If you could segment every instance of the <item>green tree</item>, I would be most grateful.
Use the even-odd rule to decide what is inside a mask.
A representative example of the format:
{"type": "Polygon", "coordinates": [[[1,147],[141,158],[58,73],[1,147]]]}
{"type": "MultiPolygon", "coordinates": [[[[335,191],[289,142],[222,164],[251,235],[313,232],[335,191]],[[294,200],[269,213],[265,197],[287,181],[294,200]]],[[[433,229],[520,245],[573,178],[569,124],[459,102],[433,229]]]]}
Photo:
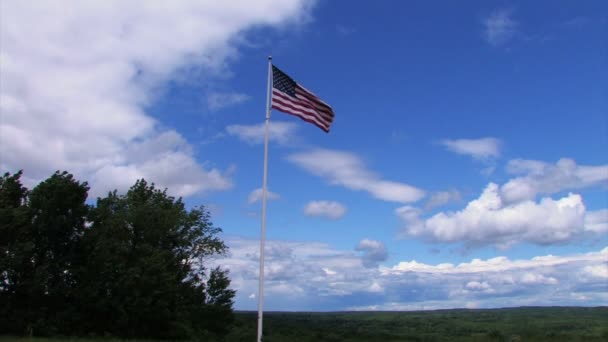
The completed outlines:
{"type": "Polygon", "coordinates": [[[86,204],[89,188],[86,182],[78,182],[71,173],[58,171],[35,187],[29,195],[29,206],[31,213],[31,223],[34,246],[34,253],[32,259],[34,281],[30,290],[30,300],[26,307],[29,312],[35,312],[39,317],[40,321],[33,324],[33,330],[39,329],[41,334],[69,333],[74,320],[74,310],[76,305],[73,294],[77,285],[74,276],[80,253],[81,241],[85,228],[86,218],[89,208],[86,204]]]}
{"type": "Polygon", "coordinates": [[[22,170],[12,175],[6,172],[0,179],[0,331],[13,332],[18,331],[19,325],[23,320],[24,311],[18,310],[20,303],[24,298],[23,289],[26,285],[28,272],[32,270],[28,261],[32,254],[34,247],[29,236],[31,232],[30,226],[30,213],[27,204],[28,191],[20,182],[22,170]]]}
{"type": "Polygon", "coordinates": [[[235,301],[233,299],[236,291],[229,289],[230,281],[228,277],[228,272],[217,267],[211,271],[207,285],[207,298],[206,296],[208,322],[210,323],[209,329],[214,332],[222,335],[228,333],[232,323],[234,322],[232,307],[235,301]]]}
{"type": "Polygon", "coordinates": [[[229,289],[230,283],[227,272],[218,268],[210,270],[206,267],[209,257],[225,253],[226,247],[217,235],[222,231],[212,225],[209,213],[202,206],[187,210],[182,202],[140,179],[124,196],[111,191],[105,198],[98,198],[96,208],[86,205],[88,186],[76,180],[68,172],[57,172],[30,191],[20,184],[21,172],[0,177],[0,332],[7,333],[45,335],[111,335],[136,338],[166,338],[170,339],[220,336],[226,334],[232,321],[233,290],[229,289]]]}
{"type": "Polygon", "coordinates": [[[74,269],[80,243],[85,227],[85,220],[88,208],[85,203],[88,190],[87,183],[80,183],[68,172],[57,172],[29,192],[20,183],[21,171],[12,176],[6,174],[2,179],[2,194],[0,199],[2,211],[2,246],[3,250],[2,273],[5,286],[2,290],[6,295],[8,304],[6,314],[11,325],[9,331],[25,332],[31,334],[46,335],[69,330],[69,323],[73,316],[69,309],[74,307],[72,301],[72,294],[75,288],[74,269]]]}
{"type": "Polygon", "coordinates": [[[141,179],[123,196],[111,191],[107,197],[98,199],[89,219],[93,224],[85,235],[86,262],[79,275],[81,305],[90,316],[83,327],[86,331],[128,337],[169,338],[190,338],[210,333],[219,334],[226,333],[224,328],[229,322],[225,317],[231,317],[233,291],[228,289],[230,282],[225,271],[217,269],[209,272],[205,265],[208,257],[226,252],[226,246],[216,235],[222,231],[211,223],[209,213],[202,207],[186,210],[182,200],[174,198],[141,179]],[[222,315],[213,316],[207,315],[211,307],[223,308],[222,315]]]}

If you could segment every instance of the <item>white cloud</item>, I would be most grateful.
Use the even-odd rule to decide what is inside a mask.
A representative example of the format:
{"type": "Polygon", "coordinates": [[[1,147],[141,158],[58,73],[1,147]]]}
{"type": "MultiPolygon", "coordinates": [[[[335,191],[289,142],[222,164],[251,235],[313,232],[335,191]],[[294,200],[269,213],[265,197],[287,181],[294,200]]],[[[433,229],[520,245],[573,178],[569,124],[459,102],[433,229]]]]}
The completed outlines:
{"type": "MultiPolygon", "coordinates": [[[[231,125],[226,128],[227,133],[251,144],[260,144],[264,142],[265,124],[261,123],[262,124],[250,125],[231,125]]],[[[271,121],[269,124],[269,140],[274,141],[280,144],[287,144],[294,141],[297,124],[290,122],[271,121]]]]}
{"type": "Polygon", "coordinates": [[[432,194],[430,198],[425,205],[425,209],[429,210],[437,207],[442,206],[451,202],[459,201],[461,200],[461,196],[459,192],[455,190],[448,191],[443,191],[437,192],[432,194]]]}
{"type": "Polygon", "coordinates": [[[466,289],[474,291],[480,291],[488,293],[492,293],[493,291],[492,287],[485,281],[481,282],[477,281],[471,281],[466,284],[466,289]]]}
{"type": "MultiPolygon", "coordinates": [[[[261,188],[257,188],[250,193],[248,197],[248,203],[251,204],[255,203],[262,200],[263,193],[263,189],[261,188]]],[[[272,192],[269,190],[267,190],[267,200],[275,200],[280,198],[280,194],[272,192]]]]}
{"type": "Polygon", "coordinates": [[[502,273],[509,273],[513,271],[521,272],[521,276],[515,278],[506,276],[499,278],[506,283],[513,283],[520,279],[524,279],[524,275],[537,268],[549,270],[568,264],[575,264],[583,262],[595,265],[600,265],[605,261],[608,256],[608,246],[600,251],[583,254],[577,254],[569,256],[556,256],[552,255],[538,256],[528,259],[512,260],[503,256],[498,256],[484,260],[475,258],[470,261],[456,265],[449,263],[445,263],[433,265],[418,263],[414,260],[409,262],[400,262],[396,265],[390,268],[384,268],[380,271],[385,274],[398,274],[406,272],[415,272],[441,274],[480,274],[494,272],[498,275],[502,273]]]}
{"type": "Polygon", "coordinates": [[[604,233],[608,232],[608,209],[601,209],[596,211],[589,211],[585,217],[585,230],[596,233],[604,233]]]}
{"type": "Polygon", "coordinates": [[[383,242],[367,239],[362,239],[359,243],[355,248],[356,251],[363,252],[362,261],[363,265],[367,268],[373,267],[377,267],[379,263],[385,261],[388,256],[387,250],[383,242]]]}
{"type": "Polygon", "coordinates": [[[231,183],[227,173],[197,161],[190,145],[176,132],[165,129],[145,111],[154,101],[166,81],[178,78],[194,69],[203,80],[225,71],[227,61],[236,57],[239,38],[247,29],[264,25],[283,25],[288,20],[296,21],[307,15],[310,2],[293,0],[280,2],[262,0],[254,3],[247,1],[225,3],[193,1],[165,2],[135,1],[68,2],[64,1],[2,2],[0,14],[0,39],[2,43],[0,70],[0,142],[0,170],[15,171],[22,168],[32,182],[48,177],[56,169],[66,169],[81,179],[91,181],[93,196],[115,188],[122,190],[135,179],[144,177],[162,187],[168,186],[171,194],[186,196],[198,192],[228,189],[231,183]],[[142,148],[146,153],[139,157],[130,152],[142,148]]]}
{"type": "Polygon", "coordinates": [[[341,151],[325,149],[315,149],[310,151],[289,155],[288,160],[313,174],[327,179],[331,184],[343,186],[349,189],[366,191],[376,198],[386,201],[402,203],[416,202],[426,194],[422,190],[407,184],[391,181],[384,180],[374,173],[369,170],[358,156],[352,153],[341,151]]]}
{"type": "Polygon", "coordinates": [[[304,214],[308,216],[314,216],[323,217],[331,219],[338,219],[344,216],[347,210],[345,206],[338,202],[332,201],[311,201],[304,207],[304,214]]]}
{"type": "MultiPolygon", "coordinates": [[[[458,264],[426,264],[412,260],[399,262],[391,266],[364,267],[360,257],[351,252],[334,249],[325,244],[310,242],[293,242],[268,240],[267,244],[265,306],[269,310],[348,310],[352,309],[403,310],[437,309],[471,307],[498,307],[528,305],[608,305],[608,293],[606,261],[608,257],[608,247],[598,252],[560,256],[548,255],[515,260],[502,256],[485,259],[475,259],[458,264]]],[[[259,240],[229,239],[230,255],[215,262],[230,269],[233,285],[237,292],[236,309],[255,309],[255,305],[248,296],[257,292],[258,249],[259,240]]],[[[362,246],[380,250],[381,243],[363,242],[362,246]]]]}
{"type": "MultiPolygon", "coordinates": [[[[265,306],[270,310],[305,310],[310,304],[309,300],[321,301],[324,297],[343,296],[358,292],[368,292],[373,288],[372,273],[362,265],[361,258],[351,251],[342,251],[330,248],[327,244],[314,242],[296,242],[267,240],[265,256],[265,306]]],[[[233,287],[237,292],[237,308],[248,309],[254,308],[245,294],[257,293],[258,285],[259,253],[259,240],[237,239],[227,239],[230,250],[228,256],[214,261],[219,265],[229,268],[233,287]]]]}
{"type": "MultiPolygon", "coordinates": [[[[536,201],[538,194],[549,195],[568,190],[576,190],[598,185],[605,185],[608,181],[608,165],[592,166],[579,166],[573,159],[562,158],[555,164],[532,160],[519,159],[508,161],[507,173],[519,175],[501,186],[490,182],[479,198],[470,202],[464,209],[456,212],[441,212],[429,218],[423,218],[421,210],[408,205],[397,209],[396,213],[406,224],[404,231],[407,235],[423,237],[432,241],[451,242],[461,242],[468,246],[493,244],[504,249],[515,243],[528,242],[539,244],[567,243],[581,237],[592,237],[608,231],[608,209],[593,211],[587,210],[580,195],[569,193],[556,200],[546,197],[536,201]]],[[[450,196],[440,193],[436,199],[433,195],[427,205],[434,204],[450,196]]]]}
{"type": "Polygon", "coordinates": [[[529,160],[517,159],[509,161],[507,168],[508,173],[522,176],[510,180],[501,187],[501,196],[505,201],[510,203],[534,198],[539,194],[551,194],[566,190],[574,190],[581,189],[596,185],[604,185],[608,184],[608,165],[592,166],[585,166],[577,165],[573,159],[563,158],[553,164],[535,160],[529,160]]]}
{"type": "Polygon", "coordinates": [[[586,233],[592,232],[603,229],[603,212],[587,212],[580,195],[570,194],[560,199],[543,198],[538,202],[528,200],[514,204],[507,204],[501,198],[498,185],[490,183],[478,199],[471,201],[462,211],[452,212],[440,212],[427,219],[420,217],[420,210],[409,206],[398,208],[395,213],[406,223],[405,231],[408,235],[422,237],[432,241],[449,242],[461,242],[470,246],[493,244],[500,247],[506,247],[519,242],[529,242],[543,245],[568,242],[586,233]]]}
{"type": "Polygon", "coordinates": [[[517,32],[518,27],[518,23],[512,19],[512,11],[507,9],[501,9],[495,11],[486,18],[484,18],[482,22],[484,26],[484,37],[488,43],[494,46],[499,46],[509,42],[517,32]]]}
{"type": "Polygon", "coordinates": [[[534,273],[530,272],[526,272],[521,278],[521,283],[526,284],[532,285],[533,284],[546,284],[544,285],[558,284],[559,282],[556,278],[552,277],[547,277],[541,274],[534,273]]]}
{"type": "Polygon", "coordinates": [[[500,140],[490,137],[475,139],[456,139],[452,140],[448,139],[442,140],[441,143],[443,145],[449,150],[456,153],[470,156],[476,159],[485,160],[489,158],[495,158],[500,156],[500,140]]]}
{"type": "Polygon", "coordinates": [[[239,104],[249,100],[252,97],[246,94],[232,92],[228,93],[211,92],[207,96],[207,102],[210,110],[217,110],[225,108],[230,106],[239,104]]]}
{"type": "Polygon", "coordinates": [[[604,264],[595,265],[585,266],[583,270],[587,273],[594,277],[600,278],[604,278],[608,279],[608,263],[602,263],[604,264]]]}
{"type": "Polygon", "coordinates": [[[375,293],[383,293],[384,291],[384,289],[380,283],[375,281],[369,286],[368,291],[368,292],[375,293]]]}
{"type": "Polygon", "coordinates": [[[116,163],[108,163],[98,167],[89,179],[93,185],[91,196],[103,195],[105,191],[116,188],[125,189],[134,184],[137,179],[144,177],[160,186],[169,188],[172,194],[180,196],[186,196],[196,193],[230,189],[233,185],[230,179],[233,168],[223,171],[213,168],[204,168],[198,164],[192,154],[191,147],[176,131],[166,131],[141,142],[133,142],[127,145],[116,163]]]}

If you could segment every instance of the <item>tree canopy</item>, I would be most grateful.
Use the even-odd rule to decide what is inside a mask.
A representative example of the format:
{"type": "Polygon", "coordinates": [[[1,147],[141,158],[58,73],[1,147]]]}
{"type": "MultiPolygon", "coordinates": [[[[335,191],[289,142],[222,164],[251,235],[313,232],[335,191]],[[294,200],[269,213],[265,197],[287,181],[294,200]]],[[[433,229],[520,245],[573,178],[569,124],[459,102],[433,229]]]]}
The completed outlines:
{"type": "Polygon", "coordinates": [[[91,205],[86,203],[88,188],[87,182],[80,182],[67,172],[57,172],[30,191],[21,184],[22,173],[4,174],[0,182],[0,330],[9,333],[45,336],[56,335],[89,335],[143,338],[181,339],[226,334],[233,319],[232,305],[235,292],[231,289],[227,271],[207,266],[209,258],[226,252],[227,248],[218,235],[222,230],[212,224],[209,212],[203,206],[187,209],[181,199],[176,199],[142,179],[137,181],[125,195],[119,195],[115,190],[91,205]]]}

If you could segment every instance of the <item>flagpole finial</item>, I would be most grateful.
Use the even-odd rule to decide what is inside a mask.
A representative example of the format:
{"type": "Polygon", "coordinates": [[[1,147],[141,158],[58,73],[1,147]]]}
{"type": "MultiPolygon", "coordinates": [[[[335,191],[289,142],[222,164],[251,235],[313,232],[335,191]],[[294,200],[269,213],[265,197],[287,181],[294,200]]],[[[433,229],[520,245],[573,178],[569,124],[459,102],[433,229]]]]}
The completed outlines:
{"type": "Polygon", "coordinates": [[[268,60],[272,60],[272,56],[270,54],[268,57],[268,60]]]}

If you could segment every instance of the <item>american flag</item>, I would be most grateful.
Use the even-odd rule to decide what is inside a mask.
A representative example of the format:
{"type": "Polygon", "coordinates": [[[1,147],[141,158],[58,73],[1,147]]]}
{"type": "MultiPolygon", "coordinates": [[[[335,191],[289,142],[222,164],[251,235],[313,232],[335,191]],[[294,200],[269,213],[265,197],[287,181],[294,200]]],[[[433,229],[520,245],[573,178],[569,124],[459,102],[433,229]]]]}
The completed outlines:
{"type": "Polygon", "coordinates": [[[273,85],[271,106],[275,109],[298,117],[305,121],[312,123],[326,132],[328,132],[334,117],[334,113],[331,107],[311,92],[303,87],[282,71],[273,65],[272,67],[273,77],[273,85]]]}

